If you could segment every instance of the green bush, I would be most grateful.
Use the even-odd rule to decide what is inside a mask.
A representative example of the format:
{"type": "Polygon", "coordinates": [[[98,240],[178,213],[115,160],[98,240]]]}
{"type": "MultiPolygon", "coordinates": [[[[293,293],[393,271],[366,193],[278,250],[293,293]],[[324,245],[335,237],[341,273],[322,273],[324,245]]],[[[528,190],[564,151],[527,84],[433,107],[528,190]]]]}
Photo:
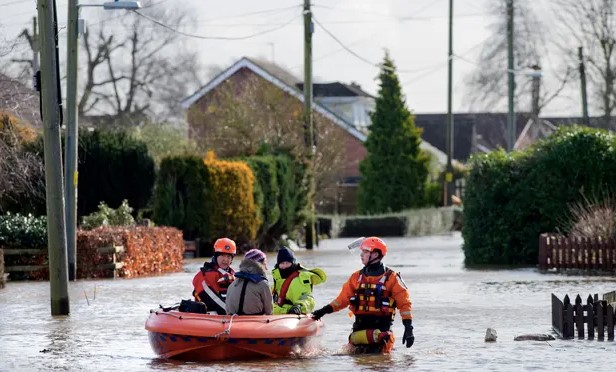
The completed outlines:
{"type": "Polygon", "coordinates": [[[135,225],[135,221],[131,214],[133,210],[128,204],[127,200],[124,200],[117,209],[111,209],[105,202],[100,202],[98,211],[83,217],[83,221],[81,227],[88,230],[103,226],[130,226],[135,225]]]}
{"type": "MultiPolygon", "coordinates": [[[[146,207],[151,196],[155,178],[155,168],[154,161],[149,154],[145,143],[134,139],[124,132],[95,130],[91,131],[83,130],[79,132],[78,164],[78,199],[77,212],[78,216],[84,216],[97,211],[99,204],[103,202],[112,207],[118,207],[125,198],[137,210],[146,207]]],[[[41,137],[34,143],[27,146],[27,151],[35,153],[43,159],[43,141],[41,137]]],[[[46,213],[45,199],[30,209],[34,214],[41,215],[46,213]]]]}
{"type": "Polygon", "coordinates": [[[289,155],[280,154],[276,158],[276,162],[277,178],[280,190],[279,199],[281,214],[279,222],[271,229],[275,235],[279,236],[283,234],[288,234],[292,235],[305,222],[307,215],[306,211],[307,207],[307,189],[303,183],[305,170],[305,166],[295,160],[289,155]]]}
{"type": "Polygon", "coordinates": [[[616,138],[604,131],[577,127],[565,127],[558,130],[554,135],[523,152],[507,154],[503,150],[472,158],[464,203],[464,225],[462,230],[466,264],[537,264],[539,233],[555,231],[562,221],[569,219],[570,205],[581,200],[586,195],[599,196],[613,194],[616,189],[616,138]]]}
{"type": "Polygon", "coordinates": [[[254,200],[255,177],[251,169],[244,161],[222,160],[217,159],[213,152],[208,152],[204,160],[208,175],[208,189],[207,198],[208,224],[211,236],[210,243],[222,236],[226,236],[234,240],[239,247],[253,245],[256,239],[257,231],[261,223],[258,208],[254,200]]]}
{"type": "Polygon", "coordinates": [[[19,248],[47,248],[47,221],[45,216],[39,217],[35,217],[31,215],[7,214],[0,217],[0,247],[19,248]]]}
{"type": "Polygon", "coordinates": [[[190,240],[198,238],[209,241],[209,230],[207,196],[208,186],[208,172],[201,158],[196,156],[180,156],[162,159],[152,200],[152,218],[156,224],[175,227],[183,231],[185,239],[190,240]]]}
{"type": "Polygon", "coordinates": [[[280,188],[277,177],[276,160],[275,156],[269,155],[264,156],[254,156],[245,158],[246,163],[249,165],[256,177],[255,188],[255,202],[258,206],[259,210],[260,218],[262,222],[258,232],[258,240],[264,240],[269,231],[280,218],[281,214],[281,210],[279,202],[280,194],[280,188]]]}

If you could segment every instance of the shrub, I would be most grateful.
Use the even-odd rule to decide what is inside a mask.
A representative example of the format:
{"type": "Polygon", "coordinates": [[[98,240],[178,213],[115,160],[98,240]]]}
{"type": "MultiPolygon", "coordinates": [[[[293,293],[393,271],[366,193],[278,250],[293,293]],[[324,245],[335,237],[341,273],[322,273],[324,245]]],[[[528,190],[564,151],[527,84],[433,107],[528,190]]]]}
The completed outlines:
{"type": "Polygon", "coordinates": [[[130,226],[135,224],[135,221],[131,214],[133,210],[128,204],[128,200],[124,200],[117,209],[111,209],[105,202],[100,202],[98,211],[84,217],[81,227],[87,230],[103,226],[130,226]]]}
{"type": "MultiPolygon", "coordinates": [[[[154,161],[149,154],[145,143],[134,139],[124,132],[95,130],[91,132],[84,130],[79,132],[78,167],[78,198],[77,213],[79,217],[95,212],[101,201],[112,207],[118,207],[125,198],[137,210],[145,208],[150,198],[155,180],[155,170],[154,161]]],[[[28,147],[28,151],[37,154],[42,160],[43,156],[43,141],[40,137],[36,142],[28,147]]],[[[45,214],[46,207],[44,201],[34,207],[32,212],[36,214],[45,214]]]]}
{"type": "Polygon", "coordinates": [[[9,214],[0,216],[0,246],[7,248],[47,248],[47,221],[46,217],[35,217],[31,215],[9,214]]]}
{"type": "Polygon", "coordinates": [[[253,173],[245,162],[217,160],[213,152],[208,152],[204,160],[208,173],[208,186],[209,190],[207,194],[208,216],[208,223],[212,239],[223,236],[227,236],[235,240],[238,245],[254,243],[256,236],[257,230],[261,223],[254,199],[254,190],[255,178],[253,173]]]}
{"type": "Polygon", "coordinates": [[[196,156],[180,156],[162,159],[152,200],[152,218],[159,225],[172,226],[182,230],[185,239],[192,240],[198,238],[206,241],[210,240],[209,229],[209,207],[207,203],[208,181],[208,173],[202,159],[196,156]]]}
{"type": "Polygon", "coordinates": [[[592,195],[607,195],[616,191],[616,138],[604,131],[577,127],[561,128],[551,137],[522,152],[507,154],[502,150],[472,158],[464,203],[464,226],[462,231],[466,264],[537,264],[539,233],[555,231],[560,221],[567,220],[570,213],[568,206],[582,199],[580,191],[592,195]]]}
{"type": "Polygon", "coordinates": [[[257,235],[260,246],[270,240],[269,231],[279,220],[281,216],[280,199],[280,187],[277,176],[276,160],[275,156],[269,155],[265,156],[254,156],[243,159],[250,167],[256,178],[254,196],[255,202],[258,207],[261,223],[257,235]]]}

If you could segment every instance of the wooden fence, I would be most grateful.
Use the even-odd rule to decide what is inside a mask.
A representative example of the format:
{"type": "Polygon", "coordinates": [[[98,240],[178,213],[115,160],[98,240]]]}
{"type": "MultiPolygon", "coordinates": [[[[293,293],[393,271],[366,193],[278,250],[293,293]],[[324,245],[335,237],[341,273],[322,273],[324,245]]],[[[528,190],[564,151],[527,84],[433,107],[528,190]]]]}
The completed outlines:
{"type": "MultiPolygon", "coordinates": [[[[118,261],[117,258],[118,254],[124,251],[124,246],[106,246],[97,248],[98,253],[102,255],[107,255],[106,263],[96,265],[96,270],[108,270],[109,276],[114,278],[118,276],[118,270],[122,268],[124,264],[118,261]]],[[[45,261],[48,254],[48,249],[4,249],[4,256],[44,256],[45,261]]],[[[33,272],[49,268],[47,264],[33,265],[12,265],[4,267],[5,273],[24,273],[33,272]]],[[[15,259],[10,260],[15,262],[15,259]]]]}
{"type": "Polygon", "coordinates": [[[614,291],[603,295],[603,299],[599,300],[597,294],[588,297],[585,305],[582,304],[582,298],[578,294],[575,300],[575,304],[571,304],[567,294],[562,301],[552,293],[552,327],[562,338],[567,339],[574,338],[575,331],[577,331],[578,338],[585,338],[585,334],[589,340],[595,339],[595,331],[598,340],[604,340],[607,333],[607,340],[614,340],[614,328],[616,321],[616,315],[615,311],[616,303],[616,291],[614,291]]]}
{"type": "Polygon", "coordinates": [[[539,236],[539,268],[543,270],[552,269],[562,270],[567,269],[595,270],[600,271],[616,271],[616,243],[613,238],[608,239],[594,238],[571,238],[560,235],[544,233],[539,236]]]}
{"type": "Polygon", "coordinates": [[[5,279],[6,281],[4,270],[4,256],[3,249],[0,248],[0,289],[4,288],[5,284],[5,279]]]}

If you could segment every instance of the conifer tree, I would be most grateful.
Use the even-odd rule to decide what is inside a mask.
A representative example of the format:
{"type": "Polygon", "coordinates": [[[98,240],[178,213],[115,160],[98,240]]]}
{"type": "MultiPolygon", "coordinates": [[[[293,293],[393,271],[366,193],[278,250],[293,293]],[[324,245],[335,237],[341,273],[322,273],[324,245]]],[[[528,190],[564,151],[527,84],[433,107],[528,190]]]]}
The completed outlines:
{"type": "Polygon", "coordinates": [[[365,144],[368,153],[366,157],[360,164],[362,178],[359,189],[358,200],[358,208],[360,213],[373,214],[399,211],[415,207],[421,207],[424,203],[424,193],[428,172],[429,156],[420,149],[422,130],[415,126],[413,117],[407,108],[393,62],[387,52],[379,74],[380,86],[375,110],[371,115],[370,133],[365,144]]]}

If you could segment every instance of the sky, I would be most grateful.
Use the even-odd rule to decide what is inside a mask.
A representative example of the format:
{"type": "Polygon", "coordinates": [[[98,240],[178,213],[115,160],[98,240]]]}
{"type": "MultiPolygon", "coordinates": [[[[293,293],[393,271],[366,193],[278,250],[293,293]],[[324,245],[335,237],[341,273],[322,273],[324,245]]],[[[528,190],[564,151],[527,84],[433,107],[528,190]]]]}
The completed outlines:
{"type": "MultiPolygon", "coordinates": [[[[408,108],[415,113],[445,113],[447,109],[447,92],[448,22],[449,0],[312,0],[315,28],[313,36],[313,74],[315,82],[356,82],[368,93],[376,95],[378,90],[378,67],[387,49],[396,65],[408,108]]],[[[180,30],[193,35],[236,38],[260,34],[243,40],[219,40],[187,38],[190,47],[197,48],[203,65],[225,68],[244,56],[270,60],[285,67],[299,77],[303,76],[303,27],[302,0],[145,0],[144,4],[188,9],[194,18],[196,27],[187,27],[180,30]]],[[[469,106],[465,81],[470,73],[479,67],[476,62],[483,43],[490,35],[489,26],[495,21],[486,8],[489,0],[454,0],[453,51],[458,57],[453,62],[453,112],[478,111],[469,106]]],[[[32,17],[36,15],[36,0],[0,0],[0,31],[5,39],[13,38],[32,23],[32,17]]],[[[569,96],[551,103],[543,111],[543,115],[578,115],[576,101],[569,96]]],[[[82,8],[81,15],[89,25],[95,24],[104,10],[100,8],[82,8]]],[[[57,0],[60,27],[66,24],[67,0],[57,0]]],[[[91,0],[81,0],[85,4],[103,3],[91,0]]],[[[546,3],[551,0],[535,0],[535,4],[546,3]]],[[[65,38],[66,29],[60,29],[60,36],[65,38]]],[[[515,79],[528,79],[524,75],[515,79]]],[[[549,76],[549,68],[543,73],[549,76]]]]}

